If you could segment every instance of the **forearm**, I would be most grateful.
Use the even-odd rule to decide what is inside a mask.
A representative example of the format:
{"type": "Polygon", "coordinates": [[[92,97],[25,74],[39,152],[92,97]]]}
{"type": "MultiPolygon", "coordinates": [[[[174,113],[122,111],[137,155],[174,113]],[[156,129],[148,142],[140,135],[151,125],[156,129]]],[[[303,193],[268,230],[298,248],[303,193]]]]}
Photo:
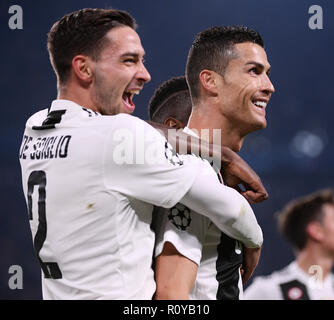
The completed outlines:
{"type": "Polygon", "coordinates": [[[248,248],[260,247],[263,241],[262,230],[258,224],[253,211],[248,202],[237,192],[233,189],[223,185],[219,184],[214,174],[210,176],[207,171],[199,173],[194,183],[188,192],[180,202],[193,210],[207,217],[222,231],[231,237],[240,241],[248,248]]]}
{"type": "Polygon", "coordinates": [[[222,174],[224,179],[225,184],[238,190],[240,190],[239,185],[242,184],[247,191],[242,193],[249,201],[254,203],[263,201],[268,198],[268,194],[259,177],[249,166],[243,159],[230,149],[223,146],[210,144],[205,141],[186,134],[181,129],[177,131],[175,129],[171,129],[161,124],[151,122],[147,122],[157,129],[161,134],[165,136],[174,149],[180,154],[195,154],[210,161],[218,169],[222,168],[223,170],[222,174]]]}
{"type": "Polygon", "coordinates": [[[189,300],[189,294],[184,290],[175,286],[170,286],[162,288],[158,287],[156,293],[154,297],[155,300],[189,300]]]}
{"type": "Polygon", "coordinates": [[[201,157],[214,162],[215,166],[218,168],[226,166],[230,164],[233,152],[230,148],[219,145],[209,143],[205,141],[194,136],[189,135],[183,132],[183,129],[173,129],[161,124],[149,121],[146,121],[162,133],[178,154],[194,154],[201,157]]]}
{"type": "Polygon", "coordinates": [[[261,247],[259,248],[245,248],[244,246],[243,251],[243,262],[242,266],[243,272],[242,278],[244,284],[249,280],[255,270],[260,258],[261,251],[261,247]]]}

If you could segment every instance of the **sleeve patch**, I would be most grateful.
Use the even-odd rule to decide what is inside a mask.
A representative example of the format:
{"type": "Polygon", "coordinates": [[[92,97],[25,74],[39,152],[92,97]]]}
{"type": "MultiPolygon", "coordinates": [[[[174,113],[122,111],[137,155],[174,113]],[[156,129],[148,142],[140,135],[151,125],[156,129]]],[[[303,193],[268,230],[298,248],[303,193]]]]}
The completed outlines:
{"type": "Polygon", "coordinates": [[[190,226],[191,222],[191,218],[190,209],[182,204],[180,203],[179,203],[169,210],[168,218],[171,223],[178,229],[182,231],[184,231],[190,226]]]}

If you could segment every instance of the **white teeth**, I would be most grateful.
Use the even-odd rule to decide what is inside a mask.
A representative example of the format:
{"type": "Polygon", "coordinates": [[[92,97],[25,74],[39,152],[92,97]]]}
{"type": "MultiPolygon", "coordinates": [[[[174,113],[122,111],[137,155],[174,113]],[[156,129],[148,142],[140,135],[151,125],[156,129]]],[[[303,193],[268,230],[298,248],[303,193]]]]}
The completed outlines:
{"type": "Polygon", "coordinates": [[[141,90],[129,90],[128,92],[132,94],[134,94],[139,95],[140,91],[141,90]]]}
{"type": "Polygon", "coordinates": [[[265,108],[267,104],[266,102],[262,101],[254,101],[256,102],[252,102],[257,106],[263,108],[265,108]]]}

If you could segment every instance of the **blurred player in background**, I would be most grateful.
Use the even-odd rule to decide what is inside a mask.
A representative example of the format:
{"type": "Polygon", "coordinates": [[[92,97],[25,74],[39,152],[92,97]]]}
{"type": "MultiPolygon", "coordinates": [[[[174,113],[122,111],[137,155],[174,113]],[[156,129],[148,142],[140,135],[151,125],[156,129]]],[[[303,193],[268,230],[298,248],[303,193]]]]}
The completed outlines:
{"type": "MultiPolygon", "coordinates": [[[[186,71],[187,80],[190,88],[192,103],[192,112],[185,133],[196,135],[213,143],[213,130],[218,129],[222,145],[227,146],[236,152],[240,150],[245,136],[252,132],[266,127],[265,109],[274,90],[273,86],[268,76],[270,68],[260,35],[253,30],[243,27],[215,27],[198,34],[189,53],[186,71]]],[[[219,230],[210,220],[201,216],[182,205],[178,204],[166,212],[161,226],[155,222],[158,233],[156,249],[156,274],[157,288],[156,299],[239,299],[242,295],[242,282],[239,269],[242,263],[244,271],[243,279],[244,283],[250,277],[259,259],[260,249],[242,251],[242,244],[219,230]]],[[[150,101],[150,114],[153,120],[172,125],[182,127],[185,122],[185,118],[174,120],[175,115],[182,110],[186,98],[185,89],[185,80],[175,78],[162,85],[150,101]]],[[[185,108],[185,114],[189,114],[189,110],[185,108]]],[[[218,179],[222,182],[219,172],[218,179]]]]}
{"type": "Polygon", "coordinates": [[[334,299],[334,277],[332,270],[334,263],[334,194],[332,189],[318,191],[312,194],[293,200],[285,206],[278,216],[278,223],[280,231],[292,246],[295,253],[296,259],[283,269],[275,272],[270,275],[261,277],[256,277],[253,282],[245,291],[245,299],[254,300],[321,300],[334,299]]]}
{"type": "MultiPolygon", "coordinates": [[[[151,299],[155,291],[154,275],[151,266],[155,235],[150,228],[153,206],[171,207],[179,202],[210,217],[221,229],[231,233],[249,247],[257,247],[262,245],[262,232],[247,201],[232,188],[221,188],[209,164],[193,156],[184,156],[182,161],[165,139],[153,128],[140,119],[130,116],[135,107],[132,99],[151,78],[143,63],[144,51],[137,33],[134,19],[125,11],[98,9],[82,9],[65,16],[55,23],[48,34],[48,46],[51,62],[57,76],[58,96],[52,103],[50,108],[39,111],[28,119],[20,151],[23,189],[26,198],[35,251],[43,272],[42,285],[44,299],[151,299]]],[[[248,170],[247,166],[240,166],[244,173],[248,170]]]]}

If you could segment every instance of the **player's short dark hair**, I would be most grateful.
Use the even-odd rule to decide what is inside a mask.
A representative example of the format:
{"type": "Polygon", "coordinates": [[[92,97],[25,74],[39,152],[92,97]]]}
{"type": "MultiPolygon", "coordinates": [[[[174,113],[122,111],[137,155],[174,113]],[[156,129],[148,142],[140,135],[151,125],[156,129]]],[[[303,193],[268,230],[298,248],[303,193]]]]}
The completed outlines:
{"type": "Polygon", "coordinates": [[[202,70],[206,69],[214,71],[223,76],[224,72],[230,60],[236,57],[236,53],[234,49],[235,44],[247,42],[252,42],[264,47],[264,43],[258,32],[247,27],[241,26],[220,26],[218,27],[213,27],[197,34],[193,42],[188,55],[186,70],[186,76],[193,101],[194,103],[199,96],[199,75],[202,70]]]}
{"type": "Polygon", "coordinates": [[[187,124],[191,111],[192,105],[189,91],[185,76],[177,76],[179,77],[174,77],[162,83],[155,91],[149,102],[149,119],[156,122],[163,123],[168,117],[172,117],[182,122],[182,123],[187,124]]]}
{"type": "Polygon", "coordinates": [[[334,193],[332,189],[323,189],[309,195],[293,200],[286,205],[281,212],[277,214],[279,230],[292,245],[296,250],[301,250],[305,247],[307,239],[307,234],[306,229],[308,224],[313,221],[317,221],[322,222],[323,216],[323,205],[328,204],[334,205],[334,193]]]}
{"type": "Polygon", "coordinates": [[[137,27],[134,19],[131,15],[124,11],[109,9],[96,9],[86,8],[68,14],[63,17],[53,25],[48,34],[47,45],[50,57],[51,63],[61,84],[67,80],[70,73],[72,60],[76,55],[81,54],[89,56],[96,61],[99,57],[102,50],[108,43],[104,38],[107,33],[113,28],[121,26],[128,26],[134,29],[137,27]]]}

